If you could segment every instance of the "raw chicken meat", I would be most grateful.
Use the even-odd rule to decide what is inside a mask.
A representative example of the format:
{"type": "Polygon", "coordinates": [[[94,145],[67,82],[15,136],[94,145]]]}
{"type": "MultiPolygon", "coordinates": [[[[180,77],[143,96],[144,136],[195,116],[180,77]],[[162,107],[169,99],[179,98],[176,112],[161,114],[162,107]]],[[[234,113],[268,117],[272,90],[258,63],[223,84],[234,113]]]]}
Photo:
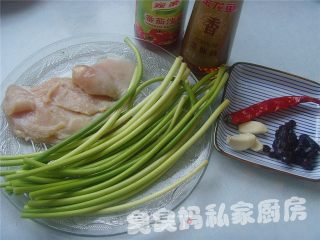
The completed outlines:
{"type": "Polygon", "coordinates": [[[80,65],[73,68],[72,79],[66,78],[54,78],[44,82],[37,86],[33,87],[25,87],[14,85],[8,87],[3,104],[3,109],[8,119],[9,123],[16,135],[27,140],[33,140],[39,142],[53,142],[71,135],[85,126],[96,116],[110,107],[113,103],[113,99],[119,98],[127,89],[130,83],[135,67],[135,63],[123,58],[108,58],[92,66],[80,65]]]}
{"type": "Polygon", "coordinates": [[[51,103],[56,106],[58,106],[67,110],[88,115],[93,115],[99,112],[102,112],[109,108],[112,104],[112,99],[106,96],[102,97],[89,95],[76,86],[72,83],[71,79],[67,78],[53,78],[32,89],[31,92],[42,98],[42,102],[51,103]]]}
{"type": "Polygon", "coordinates": [[[74,84],[78,86],[84,91],[89,94],[93,95],[108,96],[117,99],[122,95],[128,87],[132,78],[135,67],[135,63],[127,59],[121,58],[108,58],[92,66],[80,65],[74,67],[72,77],[74,84]]]}
{"type": "Polygon", "coordinates": [[[6,93],[7,97],[7,104],[3,105],[4,110],[7,115],[10,116],[15,113],[19,113],[33,111],[36,107],[34,98],[30,92],[26,89],[19,86],[14,85],[10,85],[12,86],[9,86],[6,93]]]}
{"type": "Polygon", "coordinates": [[[33,88],[14,85],[8,87],[3,104],[3,109],[8,119],[10,125],[17,136],[22,137],[27,140],[31,139],[38,142],[54,142],[70,135],[87,125],[96,115],[110,107],[113,103],[109,97],[98,97],[89,95],[73,84],[70,78],[54,78],[43,83],[33,88]]]}

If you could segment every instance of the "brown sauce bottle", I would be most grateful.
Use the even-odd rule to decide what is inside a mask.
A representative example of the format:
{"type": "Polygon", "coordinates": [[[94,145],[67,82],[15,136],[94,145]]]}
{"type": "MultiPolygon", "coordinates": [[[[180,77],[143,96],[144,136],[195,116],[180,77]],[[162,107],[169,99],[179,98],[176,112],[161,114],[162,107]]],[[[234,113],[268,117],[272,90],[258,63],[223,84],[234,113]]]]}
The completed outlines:
{"type": "Polygon", "coordinates": [[[212,71],[222,64],[226,63],[230,54],[231,47],[237,26],[243,1],[241,0],[196,0],[193,9],[183,41],[181,54],[188,65],[193,72],[195,74],[199,77],[212,71]]]}

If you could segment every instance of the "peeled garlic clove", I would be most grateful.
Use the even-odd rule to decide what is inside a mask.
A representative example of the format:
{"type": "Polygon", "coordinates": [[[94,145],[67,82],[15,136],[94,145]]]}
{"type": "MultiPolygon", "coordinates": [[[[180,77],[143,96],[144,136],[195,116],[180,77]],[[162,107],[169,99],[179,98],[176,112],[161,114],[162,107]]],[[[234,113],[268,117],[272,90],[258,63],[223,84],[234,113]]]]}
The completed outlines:
{"type": "Polygon", "coordinates": [[[250,148],[255,144],[256,140],[256,136],[250,133],[246,133],[244,134],[240,134],[232,136],[227,136],[227,142],[232,149],[240,151],[246,150],[250,148]]]}
{"type": "Polygon", "coordinates": [[[259,140],[257,137],[256,140],[254,144],[250,149],[256,152],[259,152],[263,150],[263,145],[259,140]]]}
{"type": "Polygon", "coordinates": [[[269,132],[266,125],[260,122],[256,121],[248,121],[250,122],[243,123],[238,126],[238,129],[240,133],[244,133],[261,134],[269,132]]]}

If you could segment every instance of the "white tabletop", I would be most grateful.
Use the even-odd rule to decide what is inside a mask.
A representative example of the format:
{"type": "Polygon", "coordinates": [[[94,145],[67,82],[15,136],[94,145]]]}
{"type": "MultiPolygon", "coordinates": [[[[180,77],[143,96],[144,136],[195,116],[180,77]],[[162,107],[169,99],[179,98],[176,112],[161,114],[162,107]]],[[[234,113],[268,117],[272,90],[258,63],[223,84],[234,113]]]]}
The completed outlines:
{"type": "MultiPolygon", "coordinates": [[[[183,204],[184,207],[196,206],[200,208],[204,223],[203,227],[197,230],[191,226],[189,230],[178,230],[172,233],[168,232],[132,235],[123,235],[110,237],[110,239],[161,239],[165,238],[174,239],[256,239],[319,239],[320,231],[319,225],[320,215],[320,183],[311,182],[265,169],[259,168],[234,160],[225,157],[215,151],[211,156],[209,165],[205,175],[195,190],[183,204]],[[229,226],[216,226],[212,228],[205,226],[205,209],[210,204],[215,204],[219,207],[221,203],[225,204],[230,222],[229,226]],[[284,221],[284,202],[294,196],[304,198],[307,216],[306,220],[284,221]],[[257,223],[259,203],[269,199],[279,200],[280,212],[279,222],[257,223]],[[242,225],[232,223],[230,207],[240,201],[253,204],[253,216],[255,222],[242,225]]],[[[129,1],[42,1],[1,1],[1,80],[3,80],[17,64],[44,46],[67,37],[92,33],[118,33],[133,35],[133,28],[135,4],[133,0],[129,1]]],[[[229,64],[239,61],[245,61],[264,65],[285,71],[314,80],[319,81],[320,59],[320,4],[318,0],[312,1],[246,1],[243,8],[229,64]]],[[[60,232],[19,217],[19,212],[1,195],[1,227],[0,239],[78,239],[79,237],[60,232]]],[[[188,19],[194,2],[190,1],[187,17],[188,19]]],[[[84,236],[80,239],[89,239],[84,236]]]]}

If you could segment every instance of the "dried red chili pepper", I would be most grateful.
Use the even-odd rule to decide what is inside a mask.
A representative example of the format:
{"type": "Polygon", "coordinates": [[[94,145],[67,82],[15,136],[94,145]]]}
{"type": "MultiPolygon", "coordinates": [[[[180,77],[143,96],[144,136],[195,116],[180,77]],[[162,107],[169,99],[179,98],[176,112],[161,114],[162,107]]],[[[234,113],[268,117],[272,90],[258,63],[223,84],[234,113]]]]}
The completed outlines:
{"type": "Polygon", "coordinates": [[[311,102],[315,103],[320,104],[320,99],[315,98],[307,96],[285,96],[276,98],[268,99],[250,106],[246,108],[240,110],[229,114],[229,115],[225,116],[225,121],[235,124],[238,124],[250,121],[258,117],[266,114],[275,112],[282,109],[285,109],[296,106],[301,103],[311,102]]]}

